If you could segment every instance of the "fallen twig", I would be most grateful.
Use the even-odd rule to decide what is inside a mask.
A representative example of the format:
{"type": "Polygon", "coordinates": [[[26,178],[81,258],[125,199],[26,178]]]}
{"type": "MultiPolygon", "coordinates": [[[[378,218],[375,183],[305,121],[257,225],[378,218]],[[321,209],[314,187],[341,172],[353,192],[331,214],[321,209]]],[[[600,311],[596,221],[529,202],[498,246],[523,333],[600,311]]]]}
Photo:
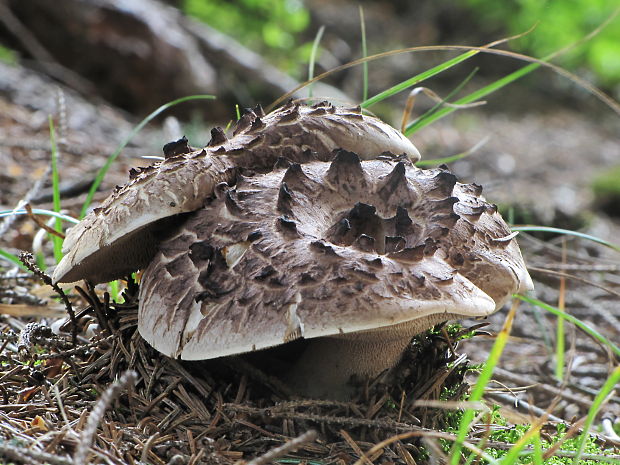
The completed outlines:
{"type": "Polygon", "coordinates": [[[272,462],[276,459],[294,450],[307,443],[314,441],[317,436],[317,432],[312,429],[301,435],[288,441],[281,446],[273,449],[247,463],[247,465],[264,465],[272,462]]]}
{"type": "Polygon", "coordinates": [[[19,257],[20,261],[34,274],[42,280],[46,284],[52,287],[62,300],[69,315],[72,326],[71,330],[72,342],[75,347],[77,344],[77,333],[78,329],[77,324],[77,320],[71,304],[68,298],[62,289],[52,281],[51,277],[44,273],[35,263],[32,254],[28,252],[22,252],[19,257]]]}
{"type": "Polygon", "coordinates": [[[116,399],[127,386],[132,386],[138,378],[137,372],[131,371],[126,371],[121,375],[119,379],[110,386],[103,394],[93,409],[82,432],[81,437],[73,457],[73,461],[75,465],[85,465],[87,456],[97,430],[98,426],[110,404],[116,399]]]}

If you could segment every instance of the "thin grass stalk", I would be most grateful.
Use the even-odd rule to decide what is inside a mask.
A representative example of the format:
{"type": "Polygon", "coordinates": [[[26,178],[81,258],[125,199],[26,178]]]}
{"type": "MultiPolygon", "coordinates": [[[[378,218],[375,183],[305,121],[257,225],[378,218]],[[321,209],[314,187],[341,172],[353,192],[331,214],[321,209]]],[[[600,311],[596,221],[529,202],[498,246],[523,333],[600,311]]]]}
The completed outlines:
{"type": "MultiPolygon", "coordinates": [[[[407,89],[419,83],[453,67],[479,53],[479,50],[471,50],[414,76],[377,94],[370,98],[364,100],[360,105],[363,108],[367,108],[407,89]]],[[[365,57],[364,63],[371,57],[365,57]]]]}
{"type": "MultiPolygon", "coordinates": [[[[48,115],[51,149],[52,182],[53,206],[54,212],[59,213],[61,208],[59,185],[58,158],[58,147],[56,141],[56,136],[54,124],[52,117],[48,115]]],[[[52,235],[53,251],[56,264],[62,259],[62,239],[56,235],[52,235]]],[[[62,233],[62,221],[56,216],[55,225],[55,230],[60,233],[62,233]]]]}
{"type": "MultiPolygon", "coordinates": [[[[363,6],[359,5],[360,24],[361,32],[362,58],[365,58],[367,55],[367,46],[366,35],[365,20],[363,6]]],[[[367,100],[368,96],[368,62],[364,62],[362,65],[363,86],[362,99],[363,101],[367,100]]]]}
{"type": "Polygon", "coordinates": [[[596,416],[603,405],[607,397],[620,382],[620,364],[613,371],[595,398],[590,408],[585,422],[583,427],[583,431],[579,438],[578,443],[577,452],[573,461],[573,465],[578,465],[587,440],[589,436],[589,430],[596,416]]]}
{"type": "Polygon", "coordinates": [[[488,137],[486,137],[472,147],[465,151],[451,156],[445,157],[426,160],[421,160],[416,162],[416,166],[421,167],[436,166],[436,165],[452,163],[452,162],[468,157],[474,153],[488,141],[488,137]]]}
{"type": "Polygon", "coordinates": [[[508,451],[502,458],[500,463],[503,465],[511,465],[517,463],[522,450],[525,446],[534,441],[536,437],[539,437],[541,429],[548,419],[548,413],[537,419],[533,424],[531,424],[529,429],[508,451]]]}
{"type": "Polygon", "coordinates": [[[584,332],[610,349],[620,358],[620,348],[597,331],[586,324],[577,318],[559,309],[537,299],[519,294],[515,294],[514,297],[518,299],[548,311],[553,314],[559,316],[575,325],[584,332]]]}
{"type": "MultiPolygon", "coordinates": [[[[313,42],[311,53],[309,58],[308,73],[308,81],[312,80],[314,76],[315,67],[317,50],[323,35],[326,26],[321,26],[318,31],[313,42]]],[[[313,95],[312,90],[313,86],[309,84],[308,89],[308,95],[310,99],[313,95]]]]}
{"type": "Polygon", "coordinates": [[[2,249],[0,249],[0,258],[3,258],[8,261],[16,265],[20,268],[25,271],[29,271],[21,262],[18,257],[2,249]]]}
{"type": "MultiPolygon", "coordinates": [[[[562,48],[552,53],[541,59],[531,59],[531,57],[526,58],[527,61],[533,61],[530,64],[478,90],[454,103],[459,104],[465,104],[473,102],[505,86],[535,70],[541,66],[549,67],[555,71],[576,83],[596,96],[616,112],[620,114],[620,106],[617,102],[594,87],[589,83],[567,71],[547,62],[588,41],[599,33],[612,22],[615,17],[620,13],[620,8],[617,8],[605,21],[587,35],[577,41],[562,48]]],[[[455,108],[443,108],[432,116],[421,118],[411,123],[405,132],[405,135],[410,135],[425,126],[453,112],[455,108]]],[[[485,49],[480,51],[488,53],[510,56],[515,56],[510,52],[504,53],[500,50],[485,49]]]]}
{"type": "MultiPolygon", "coordinates": [[[[45,209],[32,209],[32,213],[37,215],[50,216],[58,218],[62,220],[76,225],[80,221],[72,217],[60,213],[45,209]]],[[[0,211],[0,218],[7,216],[18,215],[27,215],[28,211],[24,209],[19,209],[17,210],[6,210],[0,211]]]]}
{"type": "MultiPolygon", "coordinates": [[[[477,73],[480,68],[476,67],[466,76],[464,80],[459,83],[454,89],[452,89],[444,99],[439,101],[422,115],[421,115],[419,119],[422,119],[429,116],[437,111],[443,104],[448,102],[450,98],[459,93],[462,89],[473,77],[477,73]]],[[[408,122],[409,114],[407,114],[407,120],[403,121],[401,131],[402,132],[406,131],[406,126],[408,122]]],[[[481,105],[484,102],[480,102],[481,105]]]]}
{"type": "Polygon", "coordinates": [[[80,212],[80,218],[84,217],[91,203],[95,193],[112,164],[120,154],[123,149],[136,134],[147,124],[161,113],[169,108],[173,106],[190,100],[207,99],[215,99],[214,95],[193,95],[180,98],[162,105],[142,120],[139,124],[134,127],[130,133],[121,143],[118,147],[108,158],[105,164],[98,172],[95,180],[91,186],[89,192],[80,212]]]}
{"type": "Polygon", "coordinates": [[[620,246],[616,245],[612,243],[592,235],[570,230],[552,227],[531,225],[512,226],[512,231],[535,232],[548,232],[567,235],[573,236],[591,241],[608,247],[620,253],[620,246]]]}
{"type": "MultiPolygon", "coordinates": [[[[556,323],[556,352],[555,375],[557,380],[562,381],[565,361],[565,336],[564,319],[558,316],[556,323]]],[[[566,280],[564,276],[560,276],[560,283],[558,301],[558,310],[565,311],[566,280]]],[[[566,238],[565,235],[562,239],[562,264],[566,264],[567,257],[566,242],[566,238]]]]}
{"type": "Polygon", "coordinates": [[[539,430],[533,437],[533,444],[532,461],[534,465],[543,465],[543,461],[542,444],[539,430]]]}
{"type": "MultiPolygon", "coordinates": [[[[542,65],[539,63],[532,63],[528,65],[464,97],[454,102],[456,105],[462,105],[472,103],[498,90],[535,70],[542,65]]],[[[420,118],[409,124],[404,134],[408,136],[422,128],[452,113],[456,108],[445,107],[426,117],[420,118]]]]}
{"type": "MultiPolygon", "coordinates": [[[[501,330],[497,336],[488,358],[469,398],[470,401],[480,401],[484,393],[485,389],[491,378],[494,369],[497,364],[507,342],[512,325],[519,303],[515,301],[512,306],[508,314],[501,330]]],[[[466,409],[462,416],[456,441],[454,442],[450,452],[450,465],[457,465],[459,461],[463,445],[475,414],[474,409],[466,409]]]]}

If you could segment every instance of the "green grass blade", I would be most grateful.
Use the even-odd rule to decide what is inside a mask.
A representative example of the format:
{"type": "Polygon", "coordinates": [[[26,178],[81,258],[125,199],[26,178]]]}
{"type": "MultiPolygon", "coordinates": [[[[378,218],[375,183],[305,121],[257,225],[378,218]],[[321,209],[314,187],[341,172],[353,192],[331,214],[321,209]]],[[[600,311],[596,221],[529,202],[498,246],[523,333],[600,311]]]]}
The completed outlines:
{"type": "MultiPolygon", "coordinates": [[[[53,198],[53,206],[54,212],[59,213],[61,208],[60,202],[59,183],[58,160],[58,149],[56,141],[55,129],[52,117],[48,116],[50,136],[51,150],[52,180],[53,198]]],[[[62,238],[52,234],[53,250],[54,256],[56,263],[59,263],[62,258],[62,238]]],[[[55,223],[55,230],[60,233],[62,233],[62,221],[56,216],[55,223]]]]}
{"type": "Polygon", "coordinates": [[[617,366],[612,373],[596,396],[589,410],[583,427],[583,431],[579,439],[576,454],[573,461],[573,465],[578,465],[587,440],[589,436],[589,430],[595,418],[603,404],[606,398],[620,382],[620,366],[617,366]]]}
{"type": "MultiPolygon", "coordinates": [[[[460,105],[474,102],[498,90],[537,69],[542,64],[538,63],[532,63],[468,95],[452,103],[460,105]]],[[[408,125],[404,133],[407,137],[420,129],[452,113],[457,108],[444,107],[429,116],[417,119],[408,125]]]]}
{"type": "Polygon", "coordinates": [[[563,380],[565,357],[565,341],[564,318],[558,318],[556,324],[556,351],[555,349],[556,360],[554,373],[557,380],[561,382],[563,380]]]}
{"type": "MultiPolygon", "coordinates": [[[[538,419],[531,424],[528,430],[508,451],[502,458],[500,462],[501,465],[511,465],[520,463],[519,458],[525,446],[535,441],[537,436],[539,438],[540,431],[544,423],[546,423],[546,417],[538,419]]],[[[527,453],[527,455],[531,455],[531,453],[527,453]]]]}
{"type": "Polygon", "coordinates": [[[116,150],[108,158],[105,164],[99,171],[90,189],[80,214],[80,218],[84,217],[92,201],[94,195],[97,189],[103,180],[103,178],[123,149],[136,134],[147,124],[161,113],[171,107],[184,102],[192,100],[205,99],[215,99],[215,96],[211,95],[193,95],[180,98],[162,105],[142,120],[130,133],[122,142],[116,150]]]}
{"type": "MultiPolygon", "coordinates": [[[[617,103],[611,99],[576,76],[572,75],[557,67],[548,63],[548,61],[561,55],[581,44],[586,42],[596,35],[603,29],[609,25],[613,19],[618,13],[619,9],[614,12],[613,15],[588,34],[579,40],[560,49],[535,62],[531,63],[512,73],[455,102],[457,104],[464,104],[471,103],[494,92],[537,69],[541,66],[548,66],[587,89],[615,111],[619,111],[617,103]]],[[[446,107],[430,116],[420,118],[409,125],[403,133],[408,136],[425,126],[444,117],[453,112],[455,108],[446,107]]],[[[494,50],[488,52],[501,54],[501,51],[494,50]]]]}
{"type": "Polygon", "coordinates": [[[370,98],[365,100],[360,104],[362,108],[367,108],[392,96],[407,89],[448,69],[449,69],[479,53],[479,50],[471,50],[441,64],[427,70],[381,92],[370,98]]]}
{"type": "MultiPolygon", "coordinates": [[[[497,336],[487,360],[482,371],[479,376],[477,381],[468,400],[476,402],[481,400],[485,389],[491,378],[494,369],[498,362],[508,340],[509,335],[516,312],[517,305],[513,305],[500,332],[497,336]]],[[[466,409],[463,414],[456,440],[453,444],[450,454],[450,465],[457,465],[459,461],[463,444],[466,438],[475,414],[474,409],[466,409]]]]}
{"type": "Polygon", "coordinates": [[[416,163],[416,166],[421,167],[437,166],[437,165],[450,163],[464,158],[469,156],[474,153],[489,140],[487,136],[471,148],[465,151],[455,155],[446,157],[427,160],[421,160],[416,163]]]}
{"type": "Polygon", "coordinates": [[[471,153],[463,152],[458,154],[451,156],[440,158],[425,160],[421,160],[415,163],[416,166],[421,168],[426,167],[436,166],[438,165],[451,163],[464,158],[470,155],[471,153]]]}
{"type": "Polygon", "coordinates": [[[512,231],[535,232],[548,232],[567,235],[573,236],[592,241],[610,248],[620,253],[620,246],[614,244],[599,238],[591,235],[570,230],[552,227],[529,225],[524,225],[522,226],[516,226],[512,227],[512,231]]]}
{"type": "MultiPolygon", "coordinates": [[[[321,26],[318,31],[313,43],[309,60],[308,73],[308,79],[309,81],[313,79],[314,75],[316,56],[319,44],[322,38],[326,26],[321,26]]],[[[308,93],[309,97],[312,97],[312,85],[308,85],[308,93]]]]}
{"type": "Polygon", "coordinates": [[[533,444],[532,463],[535,465],[543,465],[543,461],[542,444],[541,439],[539,431],[533,438],[533,444]]]}
{"type": "Polygon", "coordinates": [[[518,294],[517,293],[514,297],[543,309],[572,323],[575,325],[587,334],[612,350],[616,355],[620,357],[620,348],[606,338],[597,331],[575,317],[559,309],[534,298],[518,294]]]}
{"type": "Polygon", "coordinates": [[[0,249],[0,258],[3,258],[8,261],[16,265],[20,268],[25,271],[29,271],[21,262],[18,257],[10,253],[5,251],[2,249],[0,249]]]}
{"type": "Polygon", "coordinates": [[[429,109],[422,115],[417,119],[423,119],[428,117],[438,111],[439,107],[440,109],[444,103],[448,102],[450,98],[459,93],[462,89],[474,76],[478,72],[479,68],[475,67],[466,77],[466,78],[447,94],[445,98],[442,101],[438,102],[429,109]]]}
{"type": "MultiPolygon", "coordinates": [[[[367,57],[367,48],[366,33],[364,13],[363,6],[359,5],[360,24],[361,30],[362,52],[362,58],[367,57]]],[[[368,97],[368,62],[364,61],[362,65],[363,77],[363,89],[362,100],[366,100],[368,97]]]]}
{"type": "Polygon", "coordinates": [[[119,280],[115,280],[108,283],[111,298],[112,298],[114,302],[118,303],[119,297],[119,280]]]}
{"type": "MultiPolygon", "coordinates": [[[[557,318],[556,325],[555,375],[556,379],[561,382],[562,382],[564,376],[565,354],[565,337],[564,318],[557,318]]],[[[560,279],[559,296],[557,306],[560,311],[565,311],[566,281],[565,277],[561,275],[560,279]]],[[[562,263],[566,263],[566,238],[562,237],[562,263]]]]}
{"type": "Polygon", "coordinates": [[[239,104],[235,104],[235,109],[237,121],[239,121],[241,118],[241,114],[239,104]]]}

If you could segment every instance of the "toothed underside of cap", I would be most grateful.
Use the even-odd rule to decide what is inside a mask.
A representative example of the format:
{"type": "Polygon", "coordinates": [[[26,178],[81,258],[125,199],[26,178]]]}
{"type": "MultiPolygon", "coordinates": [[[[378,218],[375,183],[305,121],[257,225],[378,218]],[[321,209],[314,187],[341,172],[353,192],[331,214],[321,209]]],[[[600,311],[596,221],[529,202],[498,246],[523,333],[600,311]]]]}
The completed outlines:
{"type": "Polygon", "coordinates": [[[160,250],[144,273],[140,291],[139,327],[141,335],[161,353],[185,359],[207,359],[274,346],[300,337],[309,338],[369,330],[414,320],[424,330],[437,322],[437,315],[486,316],[498,307],[490,295],[503,299],[517,290],[525,267],[515,240],[495,242],[509,230],[493,206],[485,202],[475,186],[458,184],[453,175],[441,169],[421,171],[406,160],[385,159],[361,162],[355,154],[341,150],[332,163],[314,162],[247,178],[194,213],[160,245],[160,250]],[[465,233],[469,237],[463,251],[459,242],[465,233]],[[479,275],[493,270],[491,277],[479,275]],[[485,260],[486,265],[469,263],[485,260]],[[463,260],[455,254],[460,249],[463,260]]]}
{"type": "Polygon", "coordinates": [[[150,249],[130,251],[127,245],[141,246],[142,240],[148,244],[148,235],[152,225],[163,218],[195,210],[212,195],[215,185],[221,182],[234,183],[237,168],[269,172],[278,158],[283,157],[295,162],[306,162],[314,160],[331,160],[335,149],[355,150],[363,159],[373,158],[385,152],[405,155],[416,162],[420,154],[410,141],[392,127],[373,117],[362,115],[360,108],[342,108],[323,102],[312,106],[290,103],[265,116],[261,109],[246,111],[238,122],[230,140],[218,127],[212,131],[212,140],[204,150],[167,156],[165,160],[149,167],[130,171],[130,182],[119,188],[81,222],[69,230],[63,245],[65,256],[53,274],[53,282],[71,282],[81,279],[88,279],[93,282],[103,282],[120,277],[145,265],[153,257],[150,249]],[[136,257],[142,258],[141,262],[135,261],[136,257]]]}

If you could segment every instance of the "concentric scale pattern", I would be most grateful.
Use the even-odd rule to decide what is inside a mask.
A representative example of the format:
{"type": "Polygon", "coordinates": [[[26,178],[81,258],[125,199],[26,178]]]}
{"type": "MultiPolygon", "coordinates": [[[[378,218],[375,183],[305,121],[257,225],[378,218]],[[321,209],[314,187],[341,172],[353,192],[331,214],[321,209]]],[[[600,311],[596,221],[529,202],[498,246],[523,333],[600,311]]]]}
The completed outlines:
{"type": "Polygon", "coordinates": [[[143,337],[164,354],[185,359],[206,359],[260,349],[302,337],[311,338],[370,330],[413,321],[420,331],[455,316],[485,316],[498,309],[511,294],[532,285],[515,240],[494,206],[482,199],[480,186],[457,183],[456,178],[445,169],[419,170],[407,158],[387,155],[365,162],[354,153],[340,150],[332,162],[312,161],[302,165],[281,158],[272,172],[240,178],[233,188],[224,183],[215,186],[215,197],[191,214],[169,233],[144,273],[140,293],[140,330],[143,337]]]}

